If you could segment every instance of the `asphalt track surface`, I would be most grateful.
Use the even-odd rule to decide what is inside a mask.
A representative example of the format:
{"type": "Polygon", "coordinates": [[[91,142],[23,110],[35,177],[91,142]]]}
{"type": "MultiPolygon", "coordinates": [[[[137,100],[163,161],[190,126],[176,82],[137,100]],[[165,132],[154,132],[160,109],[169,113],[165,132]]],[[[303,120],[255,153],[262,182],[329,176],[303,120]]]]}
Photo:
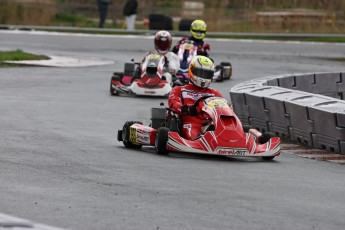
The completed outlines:
{"type": "MultiPolygon", "coordinates": [[[[77,67],[40,67],[0,68],[0,212],[53,226],[70,229],[283,229],[344,229],[345,223],[345,170],[344,165],[304,158],[284,152],[280,156],[269,162],[258,159],[203,156],[188,154],[171,154],[167,156],[156,155],[152,149],[130,150],[123,147],[122,143],[116,141],[116,133],[127,120],[139,120],[149,125],[150,108],[167,99],[120,96],[112,98],[109,94],[110,73],[123,69],[123,63],[133,58],[140,60],[145,52],[152,48],[152,37],[89,36],[85,35],[49,34],[25,32],[0,32],[0,50],[22,49],[27,52],[109,62],[114,64],[77,67]]],[[[322,57],[344,57],[345,45],[339,44],[298,43],[223,40],[209,40],[215,62],[230,61],[234,69],[232,80],[211,84],[229,100],[229,89],[240,82],[273,74],[303,72],[344,71],[344,63],[327,61],[322,57]]]]}

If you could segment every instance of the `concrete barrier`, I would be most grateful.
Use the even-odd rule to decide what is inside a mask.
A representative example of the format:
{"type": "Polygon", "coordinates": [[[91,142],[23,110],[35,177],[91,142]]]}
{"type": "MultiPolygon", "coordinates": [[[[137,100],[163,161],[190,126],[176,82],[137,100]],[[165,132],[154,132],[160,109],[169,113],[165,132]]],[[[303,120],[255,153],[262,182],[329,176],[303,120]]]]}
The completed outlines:
{"type": "Polygon", "coordinates": [[[279,75],[275,75],[244,82],[233,87],[230,91],[231,102],[235,112],[241,120],[243,124],[249,125],[263,132],[271,132],[278,136],[303,144],[314,147],[345,154],[345,72],[338,72],[336,73],[304,73],[279,75]]]}

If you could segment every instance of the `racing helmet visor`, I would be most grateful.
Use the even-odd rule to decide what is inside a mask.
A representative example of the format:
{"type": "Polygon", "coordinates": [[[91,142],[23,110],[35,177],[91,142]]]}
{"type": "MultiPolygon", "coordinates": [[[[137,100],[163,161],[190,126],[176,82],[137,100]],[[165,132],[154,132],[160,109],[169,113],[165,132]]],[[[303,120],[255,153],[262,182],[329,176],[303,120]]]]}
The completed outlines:
{"type": "Polygon", "coordinates": [[[192,29],[192,33],[193,31],[196,35],[196,36],[200,37],[205,35],[206,33],[206,31],[204,30],[200,30],[192,29]]]}
{"type": "Polygon", "coordinates": [[[191,70],[192,74],[196,76],[204,79],[208,79],[208,80],[213,78],[214,74],[214,71],[212,70],[205,69],[192,67],[191,70]]]}

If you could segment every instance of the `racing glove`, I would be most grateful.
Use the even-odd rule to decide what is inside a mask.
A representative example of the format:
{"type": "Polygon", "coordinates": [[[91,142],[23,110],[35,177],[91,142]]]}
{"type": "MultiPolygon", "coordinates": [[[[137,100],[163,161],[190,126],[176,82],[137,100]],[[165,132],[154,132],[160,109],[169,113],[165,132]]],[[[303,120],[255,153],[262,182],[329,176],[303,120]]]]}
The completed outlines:
{"type": "Polygon", "coordinates": [[[197,114],[197,110],[195,106],[194,105],[190,106],[186,105],[183,105],[181,109],[181,114],[185,116],[188,115],[192,116],[196,116],[197,114]]]}

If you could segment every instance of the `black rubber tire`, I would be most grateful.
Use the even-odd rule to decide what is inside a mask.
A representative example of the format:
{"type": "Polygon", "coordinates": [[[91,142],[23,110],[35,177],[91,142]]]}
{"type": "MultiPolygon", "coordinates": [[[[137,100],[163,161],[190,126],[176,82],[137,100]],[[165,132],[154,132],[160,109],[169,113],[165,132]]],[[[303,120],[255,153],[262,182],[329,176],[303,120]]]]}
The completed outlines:
{"type": "Polygon", "coordinates": [[[231,66],[231,63],[229,62],[221,62],[220,65],[225,66],[231,66]]]}
{"type": "Polygon", "coordinates": [[[136,121],[127,121],[124,125],[122,131],[122,137],[123,143],[126,148],[140,148],[143,146],[141,145],[135,144],[130,141],[130,126],[132,126],[134,124],[142,124],[142,122],[136,121]]]}
{"type": "Polygon", "coordinates": [[[271,137],[275,136],[271,133],[268,132],[264,133],[263,133],[260,139],[260,144],[263,144],[269,141],[271,138],[271,137]]]}
{"type": "Polygon", "coordinates": [[[157,129],[157,132],[155,140],[155,149],[157,154],[162,155],[167,155],[169,151],[168,151],[166,147],[167,145],[168,139],[168,135],[169,129],[165,127],[161,127],[157,129]]]}
{"type": "Polygon", "coordinates": [[[265,157],[262,157],[263,160],[268,160],[266,161],[271,160],[275,157],[275,156],[269,156],[265,157]]]}
{"type": "MultiPolygon", "coordinates": [[[[230,71],[229,69],[230,73],[230,74],[229,78],[228,76],[223,76],[223,80],[230,79],[232,75],[232,66],[230,62],[221,62],[220,64],[223,68],[224,70],[224,67],[230,67],[230,71]]],[[[224,75],[226,74],[224,73],[223,73],[224,75]]]]}
{"type": "Polygon", "coordinates": [[[152,30],[172,30],[173,28],[173,21],[171,17],[163,15],[164,14],[150,14],[149,17],[149,29],[152,30]]]}
{"type": "Polygon", "coordinates": [[[250,132],[249,131],[252,127],[249,125],[243,125],[243,131],[246,133],[250,132]]]}
{"type": "Polygon", "coordinates": [[[190,31],[190,29],[191,25],[194,20],[192,19],[181,19],[178,26],[178,30],[181,31],[190,31]]]}

